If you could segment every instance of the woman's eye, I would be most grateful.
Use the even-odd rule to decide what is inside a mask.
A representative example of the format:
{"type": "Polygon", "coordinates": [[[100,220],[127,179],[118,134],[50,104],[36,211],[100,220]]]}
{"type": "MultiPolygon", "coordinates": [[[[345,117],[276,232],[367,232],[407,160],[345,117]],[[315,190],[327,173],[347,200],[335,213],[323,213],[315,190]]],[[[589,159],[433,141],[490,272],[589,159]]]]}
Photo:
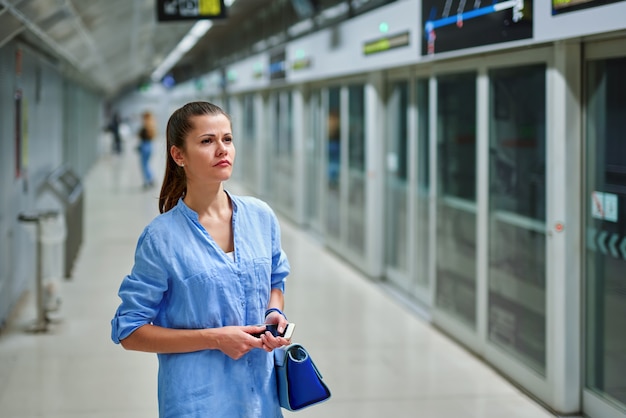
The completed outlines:
{"type": "Polygon", "coordinates": [[[222,140],[225,142],[229,142],[229,143],[233,141],[233,138],[230,137],[226,137],[222,140]]]}

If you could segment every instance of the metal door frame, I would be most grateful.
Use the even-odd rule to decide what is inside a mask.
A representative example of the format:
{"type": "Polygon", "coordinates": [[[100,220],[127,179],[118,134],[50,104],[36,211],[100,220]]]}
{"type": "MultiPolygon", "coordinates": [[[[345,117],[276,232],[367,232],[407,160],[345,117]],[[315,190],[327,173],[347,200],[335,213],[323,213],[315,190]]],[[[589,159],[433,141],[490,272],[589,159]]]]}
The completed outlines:
{"type": "MultiPolygon", "coordinates": [[[[584,55],[582,58],[583,66],[586,67],[588,62],[594,60],[626,57],[626,38],[601,41],[591,41],[584,44],[584,55]]],[[[610,402],[599,396],[585,387],[585,381],[583,378],[581,382],[582,394],[582,406],[583,412],[593,417],[614,418],[626,418],[626,413],[622,412],[610,402]]],[[[581,323],[581,333],[583,337],[581,341],[583,354],[581,357],[581,367],[583,374],[586,369],[586,356],[584,352],[585,342],[585,331],[581,323]]],[[[585,281],[585,245],[580,245],[580,259],[583,260],[581,270],[581,274],[585,281]]],[[[584,196],[580,201],[582,206],[581,225],[585,224],[587,212],[584,196]]],[[[583,149],[586,145],[587,140],[585,132],[586,117],[583,117],[583,127],[582,131],[583,139],[583,149]]],[[[583,153],[582,166],[582,172],[586,174],[587,164],[584,158],[585,153],[583,153]]],[[[586,80],[583,80],[581,75],[581,82],[586,95],[586,80]]],[[[586,97],[583,103],[583,115],[586,115],[586,97]]],[[[586,242],[586,236],[583,236],[581,242],[586,242]]],[[[584,310],[584,300],[581,301],[584,310]]],[[[582,229],[584,234],[584,226],[582,229]]]]}

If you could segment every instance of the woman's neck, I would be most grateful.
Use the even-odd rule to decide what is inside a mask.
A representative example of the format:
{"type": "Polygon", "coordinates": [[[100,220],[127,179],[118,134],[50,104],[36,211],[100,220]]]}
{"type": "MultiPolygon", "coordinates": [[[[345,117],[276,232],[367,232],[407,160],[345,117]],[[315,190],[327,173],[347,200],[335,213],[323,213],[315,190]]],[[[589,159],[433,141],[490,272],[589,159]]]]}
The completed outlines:
{"type": "Polygon", "coordinates": [[[196,212],[201,217],[207,216],[212,217],[220,217],[225,215],[230,216],[230,211],[231,209],[229,197],[224,190],[221,182],[218,187],[209,189],[205,188],[200,189],[196,188],[188,188],[183,200],[188,207],[196,212]]]}

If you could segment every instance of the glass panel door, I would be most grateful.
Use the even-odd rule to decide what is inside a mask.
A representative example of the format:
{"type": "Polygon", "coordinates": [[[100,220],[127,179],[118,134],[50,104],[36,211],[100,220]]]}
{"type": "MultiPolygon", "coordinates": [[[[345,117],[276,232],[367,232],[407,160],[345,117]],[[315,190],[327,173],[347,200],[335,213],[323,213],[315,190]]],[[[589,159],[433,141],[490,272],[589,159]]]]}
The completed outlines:
{"type": "Polygon", "coordinates": [[[272,116],[273,148],[273,163],[271,167],[270,174],[272,179],[271,184],[270,194],[272,202],[280,209],[289,214],[293,213],[294,203],[294,187],[293,148],[292,109],[292,97],[290,92],[280,92],[273,98],[272,109],[273,109],[272,116]]]}
{"type": "Polygon", "coordinates": [[[419,78],[413,83],[405,79],[393,80],[388,88],[389,93],[386,105],[388,121],[385,142],[385,236],[386,278],[401,290],[426,305],[432,304],[429,284],[430,266],[430,171],[430,108],[429,79],[419,78]]]}
{"type": "Polygon", "coordinates": [[[588,62],[586,88],[588,92],[586,130],[586,184],[584,196],[586,212],[585,289],[585,310],[586,314],[585,333],[586,365],[585,388],[626,415],[626,336],[623,323],[626,313],[626,144],[624,133],[626,128],[626,57],[588,62]]]}
{"type": "Polygon", "coordinates": [[[254,108],[254,97],[251,93],[243,97],[243,127],[242,144],[243,152],[238,152],[238,154],[243,154],[242,157],[243,163],[241,164],[245,183],[249,186],[254,186],[256,183],[257,174],[256,153],[256,133],[257,131],[254,108]]]}
{"type": "Polygon", "coordinates": [[[325,236],[328,244],[357,266],[363,263],[366,248],[367,230],[365,223],[366,199],[365,191],[366,155],[365,114],[365,84],[351,84],[327,88],[327,112],[328,140],[326,144],[327,151],[326,190],[325,236]]]}
{"type": "Polygon", "coordinates": [[[474,330],[476,326],[476,253],[477,249],[476,214],[476,73],[468,73],[440,76],[437,81],[437,142],[438,192],[437,209],[436,304],[438,308],[453,316],[474,330]]]}
{"type": "Polygon", "coordinates": [[[408,291],[411,287],[408,281],[409,267],[409,235],[408,197],[409,183],[408,162],[410,158],[408,147],[408,119],[409,97],[409,81],[395,81],[390,87],[390,93],[387,105],[388,135],[386,139],[386,190],[385,209],[385,254],[389,280],[403,290],[408,291]]]}
{"type": "Polygon", "coordinates": [[[363,84],[356,84],[348,87],[348,158],[347,165],[348,169],[347,200],[347,246],[357,255],[363,257],[365,253],[366,236],[365,213],[365,161],[366,153],[365,130],[365,101],[363,84]]]}
{"type": "Polygon", "coordinates": [[[324,165],[322,151],[322,145],[324,141],[324,132],[322,122],[321,94],[320,90],[317,90],[310,95],[308,109],[310,125],[310,135],[305,138],[306,180],[307,193],[305,193],[306,205],[305,203],[307,221],[311,228],[318,233],[322,231],[321,218],[321,210],[320,199],[321,193],[320,186],[324,179],[323,171],[324,165]]]}
{"type": "Polygon", "coordinates": [[[489,340],[504,349],[544,376],[546,371],[546,133],[546,66],[540,65],[493,70],[489,72],[490,85],[489,128],[489,188],[488,335],[489,340]]]}
{"type": "Polygon", "coordinates": [[[416,248],[414,252],[415,278],[418,288],[428,289],[429,285],[429,265],[431,237],[429,235],[429,227],[431,220],[429,207],[430,195],[430,142],[429,138],[430,126],[429,120],[430,116],[429,102],[430,96],[428,79],[418,79],[416,83],[417,117],[417,188],[415,196],[415,228],[414,232],[416,248]]]}
{"type": "Polygon", "coordinates": [[[333,238],[338,242],[341,237],[341,220],[340,203],[341,189],[340,185],[341,159],[341,120],[340,87],[330,87],[327,93],[327,117],[328,137],[326,143],[326,211],[325,215],[326,229],[326,235],[333,238]]]}

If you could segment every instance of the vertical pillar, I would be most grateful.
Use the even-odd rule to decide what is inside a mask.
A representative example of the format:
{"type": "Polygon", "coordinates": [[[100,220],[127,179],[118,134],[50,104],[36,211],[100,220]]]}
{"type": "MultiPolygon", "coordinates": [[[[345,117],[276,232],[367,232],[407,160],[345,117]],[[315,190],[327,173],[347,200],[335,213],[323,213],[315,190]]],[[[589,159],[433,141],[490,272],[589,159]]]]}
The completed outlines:
{"type": "Polygon", "coordinates": [[[366,135],[366,219],[365,225],[367,226],[366,245],[367,273],[373,277],[382,277],[384,267],[384,228],[385,224],[382,220],[384,215],[384,141],[380,140],[384,137],[385,118],[383,98],[384,80],[382,73],[376,72],[370,75],[365,87],[365,99],[366,107],[365,111],[366,123],[365,129],[366,135]]]}
{"type": "Polygon", "coordinates": [[[580,411],[581,371],[581,280],[581,203],[583,198],[581,194],[582,174],[580,169],[582,140],[581,107],[581,60],[580,45],[576,42],[556,42],[554,49],[554,63],[548,74],[549,78],[548,112],[547,117],[549,129],[548,159],[549,163],[547,223],[549,268],[547,285],[549,314],[548,324],[548,361],[552,366],[550,380],[553,386],[553,407],[562,414],[580,411]]]}

